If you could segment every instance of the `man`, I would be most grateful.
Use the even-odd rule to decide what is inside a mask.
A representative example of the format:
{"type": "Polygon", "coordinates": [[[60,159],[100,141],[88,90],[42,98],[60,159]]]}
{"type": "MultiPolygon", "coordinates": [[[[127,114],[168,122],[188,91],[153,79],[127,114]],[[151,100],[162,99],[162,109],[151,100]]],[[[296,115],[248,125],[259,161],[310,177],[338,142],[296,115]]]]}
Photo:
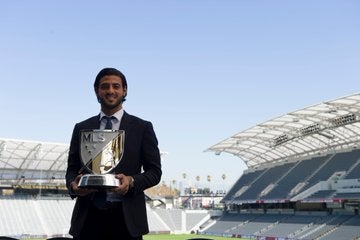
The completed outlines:
{"type": "Polygon", "coordinates": [[[144,190],[159,183],[162,175],[158,142],[151,123],[129,114],[125,112],[122,105],[127,95],[128,86],[125,76],[118,70],[114,68],[104,68],[97,74],[94,84],[94,90],[101,107],[101,113],[75,125],[71,139],[66,176],[66,184],[71,197],[76,199],[71,221],[70,233],[75,239],[80,240],[102,239],[141,240],[143,235],[149,232],[147,220],[144,190]],[[84,166],[80,156],[80,130],[104,129],[109,120],[113,129],[125,130],[124,152],[121,161],[114,169],[115,176],[119,181],[119,185],[114,189],[106,191],[105,198],[99,206],[98,202],[99,190],[78,187],[84,166]]]}

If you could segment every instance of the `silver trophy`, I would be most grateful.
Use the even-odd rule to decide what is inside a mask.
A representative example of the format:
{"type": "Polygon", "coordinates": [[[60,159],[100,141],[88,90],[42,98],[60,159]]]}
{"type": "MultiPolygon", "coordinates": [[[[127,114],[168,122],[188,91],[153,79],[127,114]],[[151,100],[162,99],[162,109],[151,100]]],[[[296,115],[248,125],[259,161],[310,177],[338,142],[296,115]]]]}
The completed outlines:
{"type": "Polygon", "coordinates": [[[102,189],[115,188],[119,185],[119,181],[113,173],[113,169],[118,165],[122,158],[124,150],[125,131],[121,130],[82,130],[80,136],[80,151],[81,159],[84,165],[80,172],[81,172],[85,169],[91,174],[86,174],[81,177],[79,184],[79,188],[93,188],[102,189]]]}

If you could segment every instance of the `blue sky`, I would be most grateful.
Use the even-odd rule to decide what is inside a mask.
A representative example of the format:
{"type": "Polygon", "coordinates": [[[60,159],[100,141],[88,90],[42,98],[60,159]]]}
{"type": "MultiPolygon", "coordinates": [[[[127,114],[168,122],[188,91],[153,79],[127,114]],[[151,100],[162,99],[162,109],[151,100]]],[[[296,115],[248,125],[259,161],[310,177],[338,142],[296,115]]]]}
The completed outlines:
{"type": "Polygon", "coordinates": [[[2,110],[0,121],[0,137],[5,138],[68,143],[75,123],[98,113],[99,109],[92,87],[95,76],[103,67],[117,67],[127,76],[129,87],[127,100],[124,106],[126,111],[152,122],[156,132],[161,150],[169,153],[163,160],[163,180],[168,183],[174,179],[183,185],[196,184],[195,176],[200,176],[200,185],[216,188],[228,188],[236,181],[246,167],[241,159],[227,154],[216,156],[211,152],[203,152],[209,147],[239,132],[270,119],[305,107],[359,92],[360,78],[360,2],[354,0],[320,1],[234,1],[177,0],[167,1],[42,1],[38,0],[28,1],[0,1],[0,79],[1,83],[0,106],[2,110]],[[206,175],[212,175],[212,182],[206,182],[206,175]],[[187,173],[187,180],[182,179],[182,173],[187,173]],[[226,174],[225,182],[221,178],[221,174],[226,174]]]}

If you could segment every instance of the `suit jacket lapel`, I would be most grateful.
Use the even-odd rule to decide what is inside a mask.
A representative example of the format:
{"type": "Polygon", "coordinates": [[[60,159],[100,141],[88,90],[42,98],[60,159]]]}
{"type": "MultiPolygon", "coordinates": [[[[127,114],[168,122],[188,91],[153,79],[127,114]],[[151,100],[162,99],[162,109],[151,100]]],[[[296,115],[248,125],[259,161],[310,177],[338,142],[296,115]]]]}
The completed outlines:
{"type": "Polygon", "coordinates": [[[89,119],[88,126],[89,129],[99,129],[100,127],[100,115],[101,114],[97,115],[89,119]]]}
{"type": "Polygon", "coordinates": [[[124,113],[121,120],[120,127],[119,129],[121,130],[125,130],[125,133],[128,128],[131,122],[131,119],[129,114],[127,114],[124,110],[124,113]]]}

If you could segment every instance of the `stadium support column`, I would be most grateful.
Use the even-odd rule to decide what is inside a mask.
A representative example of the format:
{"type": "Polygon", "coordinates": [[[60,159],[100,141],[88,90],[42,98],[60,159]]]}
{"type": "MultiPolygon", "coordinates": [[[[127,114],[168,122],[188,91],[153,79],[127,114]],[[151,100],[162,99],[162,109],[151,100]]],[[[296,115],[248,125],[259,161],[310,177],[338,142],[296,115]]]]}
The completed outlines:
{"type": "Polygon", "coordinates": [[[182,225],[181,223],[181,228],[182,232],[185,232],[186,230],[186,210],[182,210],[181,215],[181,221],[182,225]]]}
{"type": "Polygon", "coordinates": [[[42,169],[40,169],[40,178],[39,182],[40,180],[39,185],[39,199],[41,199],[42,191],[42,169]]]}

